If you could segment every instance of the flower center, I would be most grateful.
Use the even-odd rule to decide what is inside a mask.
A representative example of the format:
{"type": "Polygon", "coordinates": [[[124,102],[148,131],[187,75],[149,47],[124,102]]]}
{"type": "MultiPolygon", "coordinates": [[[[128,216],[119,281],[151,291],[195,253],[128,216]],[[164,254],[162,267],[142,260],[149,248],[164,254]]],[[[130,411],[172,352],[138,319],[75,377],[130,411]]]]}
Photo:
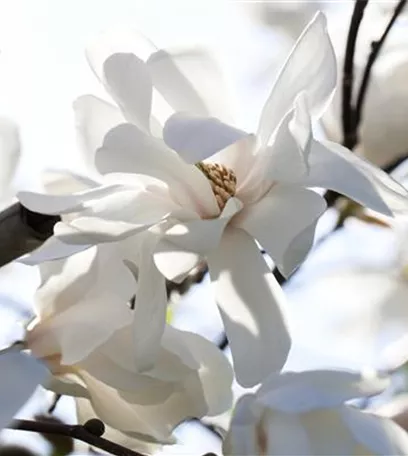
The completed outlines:
{"type": "Polygon", "coordinates": [[[222,165],[215,163],[206,163],[200,162],[195,165],[204,174],[209,181],[219,207],[222,212],[228,200],[235,195],[237,179],[234,172],[230,169],[222,165]]]}

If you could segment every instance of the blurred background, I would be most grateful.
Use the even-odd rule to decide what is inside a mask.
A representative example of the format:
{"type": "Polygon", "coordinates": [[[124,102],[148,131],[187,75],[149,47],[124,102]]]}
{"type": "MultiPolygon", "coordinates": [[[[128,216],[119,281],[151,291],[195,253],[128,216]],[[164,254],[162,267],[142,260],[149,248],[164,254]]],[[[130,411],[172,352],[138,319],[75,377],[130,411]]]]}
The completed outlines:
{"type": "MultiPolygon", "coordinates": [[[[72,103],[78,96],[89,93],[103,96],[103,90],[85,61],[84,50],[89,40],[102,31],[117,26],[132,27],[144,32],[158,47],[203,46],[209,48],[218,61],[235,96],[237,125],[248,131],[255,130],[261,109],[279,69],[299,34],[318,9],[327,13],[329,29],[341,66],[353,1],[282,1],[276,2],[205,0],[69,0],[0,0],[0,114],[19,123],[23,147],[23,155],[13,184],[15,189],[38,189],[38,174],[46,168],[62,168],[79,171],[85,169],[76,141],[72,103]]],[[[399,355],[408,348],[408,280],[402,273],[408,261],[406,256],[407,220],[401,219],[394,223],[362,217],[352,217],[338,230],[322,242],[318,242],[332,227],[336,217],[336,209],[330,209],[322,219],[318,229],[317,244],[305,264],[284,287],[289,301],[289,321],[296,336],[286,368],[296,370],[324,367],[371,368],[387,369],[399,364],[399,355]]],[[[372,94],[368,99],[367,118],[375,112],[372,123],[363,125],[363,146],[358,152],[377,159],[382,167],[408,151],[408,140],[404,126],[408,113],[408,87],[402,83],[408,75],[408,27],[405,16],[401,14],[384,51],[384,63],[378,62],[372,94]],[[391,86],[381,79],[401,71],[391,94],[383,88],[391,86]],[[403,134],[389,133],[396,125],[403,130],[403,134]]],[[[24,322],[30,318],[33,294],[38,283],[37,270],[20,264],[10,264],[0,269],[0,346],[6,346],[18,338],[24,322]]],[[[176,291],[171,294],[172,324],[183,329],[193,330],[218,343],[223,340],[223,329],[206,277],[182,295],[176,291]]],[[[221,440],[211,428],[221,429],[229,422],[227,414],[207,422],[208,428],[197,422],[182,425],[176,432],[180,445],[164,448],[161,454],[183,454],[202,455],[208,452],[220,454],[221,440]]],[[[29,454],[44,455],[87,454],[87,447],[63,438],[53,442],[41,436],[19,431],[3,431],[0,435],[0,455],[26,454],[5,449],[11,445],[25,446],[29,454]]],[[[370,47],[370,41],[381,34],[394,6],[394,1],[374,2],[370,4],[364,21],[357,54],[358,62],[365,63],[370,47]]],[[[21,413],[21,418],[46,414],[54,399],[53,394],[40,389],[21,413]]],[[[319,133],[334,139],[341,134],[336,98],[322,125],[316,127],[319,133]]],[[[362,406],[379,406],[408,389],[404,365],[398,371],[392,389],[376,402],[362,406]]],[[[75,410],[70,398],[61,398],[52,415],[67,423],[75,423],[75,410]]],[[[406,171],[400,170],[400,178],[404,180],[406,171]]],[[[236,387],[236,395],[242,394],[242,389],[236,387]]]]}

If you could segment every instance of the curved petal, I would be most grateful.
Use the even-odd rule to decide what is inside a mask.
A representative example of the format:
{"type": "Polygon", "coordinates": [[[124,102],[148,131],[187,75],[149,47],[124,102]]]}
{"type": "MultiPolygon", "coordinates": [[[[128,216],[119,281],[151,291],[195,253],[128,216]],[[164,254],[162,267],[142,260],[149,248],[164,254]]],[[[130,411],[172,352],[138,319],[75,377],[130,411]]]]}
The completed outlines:
{"type": "Polygon", "coordinates": [[[65,244],[78,244],[83,245],[107,243],[120,241],[129,237],[145,231],[160,220],[150,223],[130,223],[114,220],[107,220],[97,217],[84,217],[75,218],[71,223],[60,223],[54,235],[65,244]]]}
{"type": "Polygon", "coordinates": [[[110,129],[124,122],[125,118],[117,107],[99,98],[92,95],[84,95],[75,100],[73,107],[75,116],[79,142],[87,164],[93,168],[95,166],[94,161],[96,150],[102,146],[104,137],[110,129]]]}
{"type": "Polygon", "coordinates": [[[29,346],[37,356],[45,356],[51,354],[50,340],[54,340],[59,347],[62,364],[73,364],[84,358],[96,348],[103,343],[118,329],[131,322],[132,312],[127,303],[135,293],[136,283],[132,274],[115,253],[114,249],[103,247],[90,250],[71,257],[64,261],[48,263],[41,268],[43,282],[36,294],[36,306],[41,318],[40,322],[29,332],[29,346]]]}
{"type": "Polygon", "coordinates": [[[233,371],[231,366],[225,355],[212,343],[208,341],[202,336],[189,332],[183,331],[179,331],[179,336],[181,340],[187,347],[199,365],[198,373],[202,387],[207,407],[206,415],[211,416],[217,415],[224,412],[230,408],[232,404],[232,391],[231,387],[233,379],[233,371]]]}
{"type": "Polygon", "coordinates": [[[136,298],[133,321],[134,341],[134,345],[133,349],[137,368],[141,372],[149,369],[153,367],[159,354],[162,338],[166,324],[167,296],[164,276],[159,271],[154,262],[153,253],[157,240],[154,238],[147,239],[142,244],[140,254],[138,281],[138,286],[136,292],[136,298]]]}
{"type": "MultiPolygon", "coordinates": [[[[171,433],[173,429],[179,422],[180,418],[176,410],[166,410],[165,403],[141,405],[131,402],[131,395],[122,396],[120,391],[110,387],[90,375],[85,371],[81,371],[80,375],[88,390],[92,406],[98,417],[105,423],[122,432],[137,434],[141,439],[149,441],[155,441],[163,443],[172,443],[171,433]]],[[[148,387],[145,392],[147,398],[151,393],[148,387]]]]}
{"type": "Polygon", "coordinates": [[[45,241],[43,244],[32,252],[19,258],[17,261],[27,265],[36,265],[45,262],[62,259],[73,255],[91,247],[91,244],[67,244],[58,239],[57,237],[53,236],[45,241]]]}
{"type": "Polygon", "coordinates": [[[0,174],[0,196],[7,191],[16,171],[21,155],[19,130],[15,123],[5,118],[0,117],[0,159],[1,163],[0,174]]]}
{"type": "Polygon", "coordinates": [[[326,208],[326,204],[323,198],[315,192],[297,186],[283,185],[277,184],[258,202],[245,207],[236,217],[233,221],[234,226],[244,229],[252,236],[259,241],[272,258],[283,274],[288,275],[304,260],[312,244],[315,225],[317,220],[322,214],[326,208]]]}
{"type": "Polygon", "coordinates": [[[204,117],[213,116],[228,123],[232,120],[229,111],[228,92],[217,64],[206,51],[199,49],[187,49],[173,52],[166,50],[160,50],[151,55],[147,62],[152,75],[154,85],[176,112],[185,112],[204,117]]]}
{"type": "Polygon", "coordinates": [[[103,65],[104,75],[105,80],[110,93],[118,104],[127,120],[132,123],[135,123],[138,127],[147,132],[150,130],[150,120],[152,101],[152,95],[153,89],[151,76],[149,70],[144,62],[138,57],[131,53],[118,53],[109,56],[103,65]]]}
{"type": "Polygon", "coordinates": [[[380,454],[405,455],[408,451],[408,436],[405,430],[390,419],[362,412],[351,407],[344,407],[342,410],[342,417],[345,423],[356,440],[362,445],[370,450],[375,454],[380,454]]]}
{"type": "Polygon", "coordinates": [[[44,365],[35,359],[22,353],[17,349],[10,348],[0,353],[0,430],[9,425],[14,416],[31,396],[37,386],[44,382],[50,374],[44,365]]]}
{"type": "MultiPolygon", "coordinates": [[[[138,453],[145,454],[152,454],[159,451],[162,447],[160,445],[142,440],[134,436],[120,432],[112,427],[105,424],[105,431],[103,435],[105,439],[112,441],[138,453]]],[[[75,399],[77,418],[79,424],[84,424],[89,420],[95,418],[96,413],[92,406],[91,402],[87,399],[81,398],[75,399]]],[[[96,447],[94,451],[98,451],[96,447]]]]}
{"type": "Polygon", "coordinates": [[[161,272],[167,279],[172,280],[180,281],[200,261],[201,257],[216,249],[221,239],[223,231],[231,219],[242,208],[242,204],[237,198],[230,198],[221,214],[218,218],[206,220],[199,219],[176,224],[166,231],[164,235],[157,245],[154,254],[154,258],[156,265],[161,272]]]}
{"type": "Polygon", "coordinates": [[[302,413],[317,409],[330,408],[341,405],[351,399],[379,394],[389,386],[390,382],[388,377],[365,376],[361,374],[347,371],[316,370],[296,373],[288,372],[272,376],[265,381],[257,393],[258,400],[268,407],[287,413],[302,413]]]}
{"type": "Polygon", "coordinates": [[[111,130],[106,136],[103,147],[96,152],[96,165],[100,172],[130,172],[142,174],[156,178],[166,183],[174,200],[184,208],[189,208],[209,217],[219,214],[217,203],[207,179],[195,166],[188,165],[175,153],[166,147],[163,142],[145,134],[134,125],[123,124],[111,130]],[[116,164],[115,170],[111,166],[114,160],[116,164]]]}
{"type": "Polygon", "coordinates": [[[72,194],[52,195],[26,191],[19,192],[17,196],[21,204],[32,211],[44,214],[56,215],[70,213],[79,211],[85,208],[84,203],[88,202],[113,193],[122,187],[119,185],[107,185],[89,189],[84,191],[72,194]]]}
{"type": "Polygon", "coordinates": [[[330,189],[342,194],[371,209],[386,215],[391,215],[395,212],[406,213],[408,208],[408,191],[383,171],[359,157],[341,145],[327,141],[323,142],[312,140],[309,161],[310,171],[308,176],[300,182],[303,186],[320,187],[330,189]]]}
{"type": "Polygon", "coordinates": [[[253,386],[261,381],[272,372],[281,369],[285,362],[290,348],[290,340],[287,330],[282,308],[284,300],[283,292],[270,272],[259,251],[253,239],[243,231],[229,226],[225,231],[218,249],[209,254],[208,261],[211,279],[215,284],[215,293],[231,347],[235,370],[238,382],[243,386],[248,387],[253,386]]]}
{"type": "Polygon", "coordinates": [[[295,107],[286,114],[278,128],[273,142],[270,146],[264,147],[255,156],[252,166],[247,169],[245,179],[237,187],[237,194],[248,203],[254,202],[268,190],[273,182],[295,183],[306,176],[309,170],[308,158],[312,136],[311,120],[307,108],[305,93],[301,92],[295,100],[295,107]]]}
{"type": "Polygon", "coordinates": [[[194,117],[187,113],[176,113],[167,120],[163,130],[163,138],[168,146],[179,153],[186,162],[194,164],[207,158],[219,151],[237,142],[249,134],[223,123],[215,118],[208,118],[194,117]]]}
{"type": "Polygon", "coordinates": [[[296,97],[300,92],[305,91],[307,95],[307,101],[313,115],[319,117],[324,110],[336,86],[337,72],[335,54],[327,31],[325,15],[318,13],[305,29],[296,44],[279,74],[262,112],[257,134],[262,145],[266,146],[271,136],[282,119],[292,107],[296,97]]]}

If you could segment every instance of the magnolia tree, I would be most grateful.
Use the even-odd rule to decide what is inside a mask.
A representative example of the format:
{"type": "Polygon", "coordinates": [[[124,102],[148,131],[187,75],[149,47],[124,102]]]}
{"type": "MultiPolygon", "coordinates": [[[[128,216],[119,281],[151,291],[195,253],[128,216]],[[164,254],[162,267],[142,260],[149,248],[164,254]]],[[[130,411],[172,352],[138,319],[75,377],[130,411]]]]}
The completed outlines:
{"type": "MultiPolygon", "coordinates": [[[[408,214],[408,189],[377,166],[404,156],[404,140],[387,160],[387,140],[380,135],[373,147],[369,131],[382,113],[368,109],[369,103],[383,109],[382,93],[376,93],[376,102],[369,98],[371,84],[388,85],[373,78],[389,32],[406,2],[397,2],[384,32],[380,30],[356,81],[356,40],[368,1],[356,0],[341,68],[329,36],[324,14],[318,12],[304,29],[282,67],[264,104],[255,133],[245,132],[234,121],[222,75],[211,55],[199,49],[159,50],[142,34],[121,30],[99,36],[87,49],[87,61],[106,91],[109,102],[89,93],[74,101],[79,138],[88,167],[87,173],[61,172],[44,183],[44,192],[22,191],[16,192],[25,224],[32,225],[34,215],[53,224],[53,234],[35,251],[28,242],[18,261],[39,270],[41,283],[34,295],[34,319],[26,322],[24,336],[0,352],[0,424],[4,427],[73,437],[111,455],[151,454],[175,442],[173,431],[181,422],[223,416],[228,418],[222,435],[224,455],[307,455],[408,454],[408,434],[392,419],[358,406],[365,400],[389,388],[393,372],[407,360],[398,349],[386,364],[367,370],[362,362],[354,371],[334,368],[291,372],[288,357],[296,332],[281,285],[294,275],[312,248],[318,221],[329,205],[336,209],[335,231],[351,216],[392,228],[408,214]],[[209,283],[226,332],[221,347],[196,333],[175,328],[169,315],[169,288],[185,287],[197,277],[197,270],[209,274],[209,283]],[[75,399],[79,425],[13,418],[38,386],[75,399]],[[318,138],[312,127],[322,119],[330,140],[318,138]],[[252,388],[237,400],[232,387],[252,388]],[[230,345],[232,364],[220,349],[230,345]],[[272,272],[265,255],[271,258],[275,268],[272,272]]],[[[406,263],[402,259],[393,273],[368,270],[345,274],[364,290],[385,281],[398,303],[408,288],[406,263]]],[[[20,156],[17,128],[7,120],[0,124],[2,163],[0,186],[3,192],[9,191],[9,181],[20,156]]],[[[381,304],[372,298],[372,310],[388,309],[389,302],[382,295],[381,304]]],[[[406,346],[406,329],[400,331],[397,346],[406,346]]],[[[392,125],[407,134],[403,121],[392,125]]]]}

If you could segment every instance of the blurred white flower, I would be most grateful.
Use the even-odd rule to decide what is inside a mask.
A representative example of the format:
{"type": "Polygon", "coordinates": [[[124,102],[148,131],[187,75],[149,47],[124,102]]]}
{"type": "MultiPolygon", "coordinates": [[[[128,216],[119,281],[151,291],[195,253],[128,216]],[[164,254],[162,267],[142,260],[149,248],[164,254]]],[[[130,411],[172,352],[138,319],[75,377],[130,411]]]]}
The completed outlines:
{"type": "MultiPolygon", "coordinates": [[[[408,55],[407,42],[408,22],[401,17],[394,25],[389,34],[372,69],[362,114],[360,129],[360,142],[355,151],[379,166],[385,166],[408,154],[408,132],[405,120],[408,116],[408,89],[405,82],[408,76],[408,55]]],[[[354,62],[355,96],[359,87],[371,48],[371,43],[380,38],[391,16],[391,12],[384,14],[373,7],[367,9],[359,31],[354,62]]],[[[339,61],[338,67],[339,71],[338,86],[333,102],[323,117],[323,125],[330,141],[342,141],[341,109],[342,83],[341,73],[343,69],[348,22],[338,21],[329,30],[335,44],[336,53],[339,61]]]]}
{"type": "Polygon", "coordinates": [[[19,130],[15,123],[4,117],[0,117],[0,198],[4,199],[12,196],[11,185],[20,160],[21,155],[19,130]]]}
{"type": "Polygon", "coordinates": [[[79,414],[82,418],[92,409],[98,418],[115,430],[132,438],[163,443],[172,443],[171,433],[176,425],[189,418],[220,414],[231,406],[232,369],[230,363],[216,347],[201,336],[172,328],[166,324],[156,363],[142,374],[138,373],[134,361],[134,336],[132,330],[133,311],[128,303],[137,286],[134,277],[119,258],[115,258],[113,246],[106,245],[92,248],[63,260],[43,263],[40,267],[42,279],[42,284],[36,295],[36,320],[30,325],[25,338],[25,344],[37,358],[44,362],[55,377],[45,386],[59,393],[81,397],[79,404],[79,414]],[[107,288],[99,286],[102,282],[107,288]]]}
{"type": "Polygon", "coordinates": [[[241,397],[236,406],[228,434],[224,443],[224,454],[241,456],[260,455],[370,455],[405,455],[408,450],[408,435],[392,420],[364,412],[346,403],[350,399],[369,396],[378,393],[388,385],[387,379],[367,378],[347,371],[310,371],[297,373],[287,373],[270,377],[255,394],[249,394],[241,397]]]}
{"type": "MultiPolygon", "coordinates": [[[[193,51],[172,56],[164,51],[154,52],[145,63],[120,42],[113,41],[92,47],[88,54],[95,70],[121,109],[91,96],[81,98],[76,104],[82,141],[91,156],[96,152],[95,161],[103,185],[76,194],[59,196],[20,192],[20,201],[32,210],[50,214],[68,214],[55,228],[55,237],[24,261],[32,263],[62,257],[100,243],[114,242],[128,263],[138,265],[139,303],[135,313],[136,360],[141,370],[149,367],[157,354],[165,322],[164,278],[180,282],[204,256],[208,264],[218,303],[231,346],[237,378],[243,386],[254,386],[273,370],[280,370],[286,359],[290,343],[282,313],[282,293],[259,251],[255,239],[264,247],[284,274],[290,274],[304,259],[312,245],[316,223],[326,206],[323,197],[306,187],[329,188],[344,194],[373,209],[388,215],[395,211],[407,211],[407,191],[381,171],[366,163],[338,144],[318,142],[313,136],[311,121],[320,117],[334,90],[336,77],[335,59],[323,14],[318,14],[302,34],[284,66],[263,109],[256,137],[221,122],[230,119],[222,96],[224,92],[213,63],[206,54],[193,51]],[[154,110],[156,89],[175,112],[162,127],[154,110]]],[[[136,34],[135,47],[151,45],[136,34]]]]}

